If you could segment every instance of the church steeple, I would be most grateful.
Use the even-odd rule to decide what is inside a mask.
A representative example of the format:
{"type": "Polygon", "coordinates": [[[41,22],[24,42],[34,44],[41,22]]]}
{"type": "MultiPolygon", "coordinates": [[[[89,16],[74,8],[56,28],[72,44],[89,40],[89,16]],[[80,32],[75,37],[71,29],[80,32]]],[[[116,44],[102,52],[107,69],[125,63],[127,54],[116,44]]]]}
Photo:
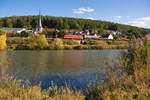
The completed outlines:
{"type": "Polygon", "coordinates": [[[42,28],[41,16],[41,11],[39,11],[39,18],[37,27],[34,33],[37,34],[42,33],[43,27],[42,28]]]}
{"type": "Polygon", "coordinates": [[[42,28],[41,16],[41,11],[39,11],[39,27],[42,28]]]}

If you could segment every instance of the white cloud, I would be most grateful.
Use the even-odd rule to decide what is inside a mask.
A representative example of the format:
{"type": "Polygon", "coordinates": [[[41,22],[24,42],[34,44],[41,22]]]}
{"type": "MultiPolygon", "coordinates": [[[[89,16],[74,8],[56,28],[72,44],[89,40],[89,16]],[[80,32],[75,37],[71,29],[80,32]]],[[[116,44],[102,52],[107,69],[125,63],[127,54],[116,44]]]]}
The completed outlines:
{"type": "Polygon", "coordinates": [[[121,19],[123,17],[121,16],[116,16],[117,19],[121,19]]]}
{"type": "Polygon", "coordinates": [[[92,8],[80,8],[76,9],[73,9],[73,13],[77,14],[81,14],[93,12],[96,11],[92,8]]]}
{"type": "Polygon", "coordinates": [[[132,21],[129,21],[127,24],[134,26],[142,27],[146,27],[149,23],[150,25],[150,17],[144,17],[142,18],[138,18],[132,21]]]}
{"type": "Polygon", "coordinates": [[[90,17],[92,18],[88,18],[86,19],[94,20],[94,18],[90,17]]]}

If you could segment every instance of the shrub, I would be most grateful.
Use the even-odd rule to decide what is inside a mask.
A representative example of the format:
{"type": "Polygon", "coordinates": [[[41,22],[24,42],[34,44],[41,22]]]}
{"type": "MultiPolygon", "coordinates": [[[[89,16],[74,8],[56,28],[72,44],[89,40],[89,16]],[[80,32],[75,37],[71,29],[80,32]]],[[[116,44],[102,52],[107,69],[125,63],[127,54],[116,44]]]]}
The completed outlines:
{"type": "Polygon", "coordinates": [[[8,45],[7,48],[8,49],[12,50],[16,50],[17,46],[17,44],[10,44],[12,45],[8,45]]]}
{"type": "Polygon", "coordinates": [[[54,40],[55,39],[51,39],[47,38],[48,44],[51,44],[54,40]]]}
{"type": "Polygon", "coordinates": [[[24,31],[22,32],[21,33],[21,37],[29,37],[30,35],[30,33],[25,31],[24,31]]]}
{"type": "Polygon", "coordinates": [[[54,32],[48,32],[43,34],[46,34],[46,37],[49,38],[53,38],[54,36],[54,32]]]}
{"type": "Polygon", "coordinates": [[[97,43],[97,40],[90,40],[88,41],[87,41],[83,44],[94,45],[97,43]]]}
{"type": "Polygon", "coordinates": [[[90,41],[86,41],[85,44],[94,45],[106,45],[108,44],[104,41],[98,40],[88,40],[90,41]]]}
{"type": "Polygon", "coordinates": [[[117,40],[113,41],[108,40],[107,43],[107,44],[112,45],[128,45],[129,44],[128,41],[115,41],[117,40]]]}
{"type": "Polygon", "coordinates": [[[64,48],[63,46],[63,42],[62,39],[59,39],[58,38],[54,39],[54,40],[49,46],[50,49],[60,50],[64,48]]]}
{"type": "Polygon", "coordinates": [[[45,35],[34,35],[29,38],[29,42],[28,47],[29,45],[30,49],[43,49],[48,47],[48,43],[45,37],[45,35]]]}
{"type": "Polygon", "coordinates": [[[90,47],[93,49],[101,49],[99,50],[104,49],[108,49],[109,47],[106,42],[102,41],[97,41],[94,46],[90,47]]]}
{"type": "Polygon", "coordinates": [[[30,38],[7,38],[7,43],[8,45],[15,44],[29,44],[31,40],[30,38]]]}
{"type": "Polygon", "coordinates": [[[79,45],[80,43],[76,40],[63,40],[64,45],[79,45]]]}
{"type": "Polygon", "coordinates": [[[11,32],[13,33],[8,33],[7,36],[10,37],[20,37],[20,34],[19,33],[11,32]]]}
{"type": "Polygon", "coordinates": [[[29,50],[29,47],[27,45],[20,44],[16,45],[15,51],[16,50],[29,50]]]}
{"type": "Polygon", "coordinates": [[[80,45],[74,47],[74,49],[80,50],[89,49],[89,46],[88,45],[84,45],[80,44],[80,45]]]}
{"type": "Polygon", "coordinates": [[[146,46],[150,47],[150,41],[149,39],[146,43],[146,46]]]}
{"type": "Polygon", "coordinates": [[[107,46],[107,43],[104,41],[98,41],[97,40],[96,45],[100,45],[107,46]]]}
{"type": "Polygon", "coordinates": [[[3,35],[4,35],[4,33],[1,29],[0,31],[0,36],[3,35]]]}
{"type": "Polygon", "coordinates": [[[66,50],[70,50],[74,48],[73,47],[69,45],[64,45],[64,49],[66,50]]]}
{"type": "Polygon", "coordinates": [[[7,44],[24,44],[23,39],[18,38],[12,39],[8,38],[7,40],[7,44]]]}

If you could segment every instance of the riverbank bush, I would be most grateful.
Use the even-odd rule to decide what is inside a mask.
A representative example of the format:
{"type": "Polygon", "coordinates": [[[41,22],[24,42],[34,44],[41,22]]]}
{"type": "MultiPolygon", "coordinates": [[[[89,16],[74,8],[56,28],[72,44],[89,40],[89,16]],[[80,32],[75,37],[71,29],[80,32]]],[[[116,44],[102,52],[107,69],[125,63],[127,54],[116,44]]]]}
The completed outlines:
{"type": "Polygon", "coordinates": [[[128,45],[128,41],[121,41],[113,40],[109,40],[105,42],[109,45],[128,45]]]}
{"type": "Polygon", "coordinates": [[[83,45],[81,44],[77,46],[74,46],[74,49],[79,50],[86,50],[90,49],[90,46],[86,45],[83,45]]]}
{"type": "Polygon", "coordinates": [[[150,41],[149,39],[146,43],[146,46],[150,47],[150,41]]]}
{"type": "Polygon", "coordinates": [[[62,39],[56,38],[57,39],[53,39],[55,40],[51,42],[53,43],[49,44],[49,48],[55,50],[60,50],[64,48],[64,47],[62,39]]]}
{"type": "Polygon", "coordinates": [[[17,44],[28,44],[30,42],[29,39],[30,38],[7,38],[7,43],[8,45],[17,44]]]}
{"type": "Polygon", "coordinates": [[[7,37],[18,37],[19,39],[20,35],[21,34],[13,32],[8,34],[7,33],[7,37]]]}
{"type": "Polygon", "coordinates": [[[32,34],[30,32],[22,31],[20,36],[23,37],[28,37],[32,34]]]}
{"type": "Polygon", "coordinates": [[[80,43],[76,40],[69,40],[65,39],[64,41],[63,39],[63,44],[66,45],[79,45],[80,43]]]}
{"type": "Polygon", "coordinates": [[[89,40],[87,41],[83,44],[88,45],[99,45],[99,44],[103,45],[107,45],[106,41],[98,40],[89,40]]]}
{"type": "Polygon", "coordinates": [[[72,50],[73,48],[73,46],[69,45],[64,45],[64,49],[67,50],[72,50]]]}
{"type": "Polygon", "coordinates": [[[29,44],[26,45],[28,45],[30,49],[44,49],[48,47],[48,43],[46,39],[45,35],[34,35],[30,37],[29,40],[29,44]]]}

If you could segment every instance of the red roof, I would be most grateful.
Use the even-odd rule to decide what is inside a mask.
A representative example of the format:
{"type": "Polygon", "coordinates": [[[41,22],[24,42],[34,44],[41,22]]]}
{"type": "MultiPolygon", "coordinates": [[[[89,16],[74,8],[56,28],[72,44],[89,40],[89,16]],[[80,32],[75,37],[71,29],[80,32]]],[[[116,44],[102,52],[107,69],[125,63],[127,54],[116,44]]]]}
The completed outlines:
{"type": "Polygon", "coordinates": [[[43,27],[42,32],[53,32],[57,30],[54,28],[44,28],[43,27]]]}
{"type": "Polygon", "coordinates": [[[83,36],[81,35],[65,35],[64,38],[67,39],[83,39],[83,36]]]}

